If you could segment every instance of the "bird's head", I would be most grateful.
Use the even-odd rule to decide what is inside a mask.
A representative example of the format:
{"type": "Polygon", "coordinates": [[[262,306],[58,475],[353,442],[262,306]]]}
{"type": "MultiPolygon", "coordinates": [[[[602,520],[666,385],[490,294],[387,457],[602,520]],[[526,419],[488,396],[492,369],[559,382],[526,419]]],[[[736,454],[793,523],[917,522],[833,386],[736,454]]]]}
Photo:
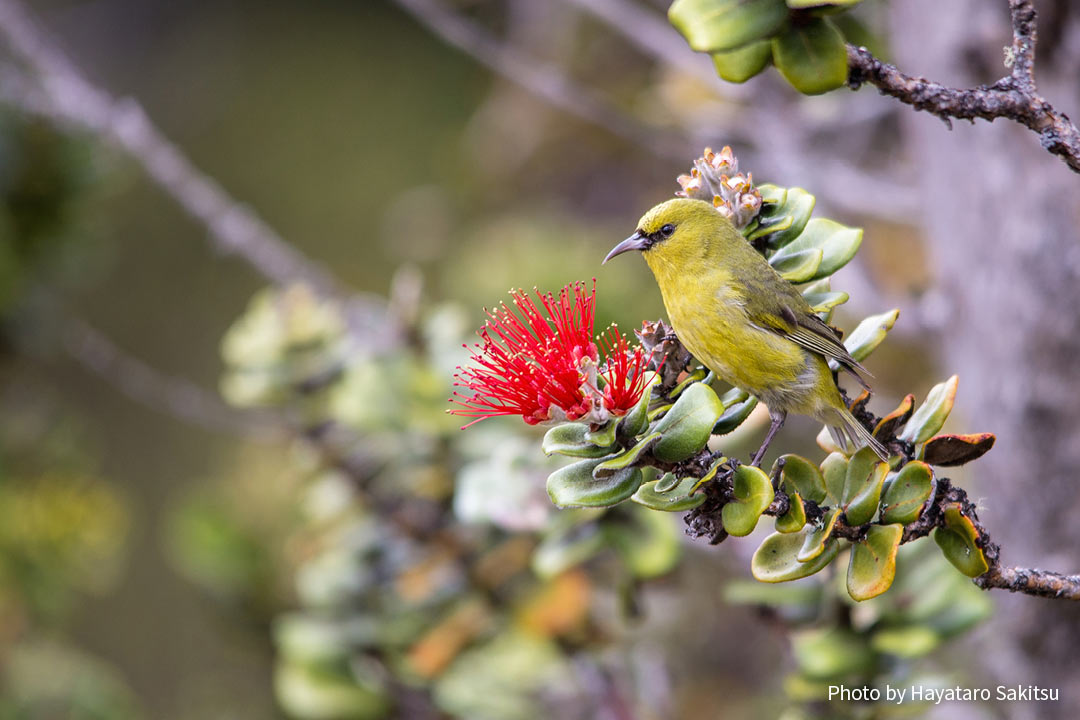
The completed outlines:
{"type": "Polygon", "coordinates": [[[740,235],[729,220],[722,215],[708,202],[696,199],[676,198],[657,205],[648,211],[641,219],[634,234],[614,247],[604,259],[604,263],[618,255],[633,250],[642,251],[651,266],[655,260],[663,260],[673,264],[679,264],[699,259],[705,256],[713,243],[742,239],[740,235]]]}

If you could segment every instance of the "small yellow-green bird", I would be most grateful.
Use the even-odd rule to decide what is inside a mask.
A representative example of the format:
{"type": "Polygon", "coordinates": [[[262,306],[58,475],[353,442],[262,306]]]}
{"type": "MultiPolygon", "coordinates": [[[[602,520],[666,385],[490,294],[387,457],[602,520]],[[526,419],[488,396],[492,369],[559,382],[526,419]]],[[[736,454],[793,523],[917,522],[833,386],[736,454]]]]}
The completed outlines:
{"type": "Polygon", "coordinates": [[[634,249],[642,252],[658,283],[673,330],[689,352],[723,380],[757,397],[769,408],[772,425],[751,463],[759,466],[769,445],[789,413],[807,415],[826,424],[839,446],[870,446],[882,460],[888,459],[886,449],[853,416],[844,403],[827,362],[834,359],[868,388],[859,371],[866,371],[849,353],[834,330],[818,317],[797,289],[774,270],[730,222],[705,200],[677,198],[655,206],[642,217],[635,233],[612,249],[603,262],[634,249]]]}

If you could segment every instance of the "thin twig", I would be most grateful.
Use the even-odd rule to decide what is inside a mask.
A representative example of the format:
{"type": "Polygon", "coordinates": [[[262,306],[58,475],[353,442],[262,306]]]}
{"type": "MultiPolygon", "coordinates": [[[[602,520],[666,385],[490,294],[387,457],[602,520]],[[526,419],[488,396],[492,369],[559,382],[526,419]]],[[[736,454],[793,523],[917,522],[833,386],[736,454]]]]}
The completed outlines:
{"type": "Polygon", "coordinates": [[[1037,596],[1051,598],[1080,599],[1080,575],[1065,575],[1045,570],[998,566],[974,580],[979,587],[986,589],[997,588],[1037,596]]]}
{"type": "Polygon", "coordinates": [[[511,46],[502,42],[478,24],[447,8],[437,0],[394,0],[431,32],[445,42],[472,57],[496,74],[506,78],[557,108],[589,124],[608,131],[635,145],[654,152],[659,157],[682,161],[690,148],[698,144],[689,139],[664,134],[661,130],[648,127],[612,103],[575,83],[557,69],[537,59],[526,57],[511,46]]]}
{"type": "Polygon", "coordinates": [[[952,88],[924,78],[907,75],[894,66],[876,59],[865,47],[848,46],[849,86],[855,90],[865,83],[872,84],[883,93],[915,108],[926,111],[940,118],[951,128],[951,119],[973,120],[979,118],[991,121],[1000,117],[1016,121],[1039,134],[1042,146],[1051,153],[1060,157],[1075,172],[1080,173],[1080,130],[1065,114],[1057,110],[1037,92],[1034,74],[1037,16],[1031,0],[1009,0],[1013,38],[1007,61],[1012,71],[993,84],[964,89],[952,88]]]}
{"type": "Polygon", "coordinates": [[[128,397],[147,407],[212,431],[223,431],[263,441],[279,441],[285,421],[273,413],[261,411],[240,411],[226,404],[215,394],[186,379],[168,375],[125,352],[103,333],[83,320],[72,316],[62,319],[61,337],[64,350],[80,365],[101,377],[128,397]]]}

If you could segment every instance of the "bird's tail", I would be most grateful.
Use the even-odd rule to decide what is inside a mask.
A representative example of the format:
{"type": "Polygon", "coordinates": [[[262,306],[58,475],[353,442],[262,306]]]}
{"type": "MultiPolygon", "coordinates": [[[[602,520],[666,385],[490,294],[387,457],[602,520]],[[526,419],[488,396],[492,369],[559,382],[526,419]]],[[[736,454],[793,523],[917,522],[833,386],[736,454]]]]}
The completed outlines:
{"type": "Polygon", "coordinates": [[[840,423],[836,425],[828,425],[829,432],[838,445],[845,449],[849,448],[854,449],[864,446],[872,448],[875,454],[883,461],[888,461],[888,452],[884,445],[874,437],[870,431],[859,422],[847,409],[837,409],[840,423]]]}

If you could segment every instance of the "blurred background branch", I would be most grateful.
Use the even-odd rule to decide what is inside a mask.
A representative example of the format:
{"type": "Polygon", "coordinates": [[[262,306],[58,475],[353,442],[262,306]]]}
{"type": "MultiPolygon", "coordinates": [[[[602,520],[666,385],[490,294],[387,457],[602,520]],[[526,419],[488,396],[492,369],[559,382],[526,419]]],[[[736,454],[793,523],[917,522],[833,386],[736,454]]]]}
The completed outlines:
{"type": "Polygon", "coordinates": [[[63,349],[83,367],[101,378],[130,398],[152,409],[207,430],[226,433],[264,442],[280,442],[287,422],[283,416],[266,410],[239,410],[223,402],[217,393],[208,391],[186,379],[167,375],[124,351],[99,330],[80,318],[70,315],[58,321],[63,349]]]}
{"type": "Polygon", "coordinates": [[[185,155],[157,129],[138,102],[131,98],[116,98],[87,80],[18,0],[0,0],[0,36],[12,55],[25,66],[25,73],[11,66],[3,68],[0,99],[25,111],[87,130],[128,153],[154,182],[204,227],[220,252],[237,255],[272,283],[281,286],[303,282],[325,297],[348,297],[349,318],[359,338],[385,333],[384,313],[379,300],[346,291],[341,282],[283,238],[249,208],[230,197],[220,184],[198,171],[185,155]]]}

